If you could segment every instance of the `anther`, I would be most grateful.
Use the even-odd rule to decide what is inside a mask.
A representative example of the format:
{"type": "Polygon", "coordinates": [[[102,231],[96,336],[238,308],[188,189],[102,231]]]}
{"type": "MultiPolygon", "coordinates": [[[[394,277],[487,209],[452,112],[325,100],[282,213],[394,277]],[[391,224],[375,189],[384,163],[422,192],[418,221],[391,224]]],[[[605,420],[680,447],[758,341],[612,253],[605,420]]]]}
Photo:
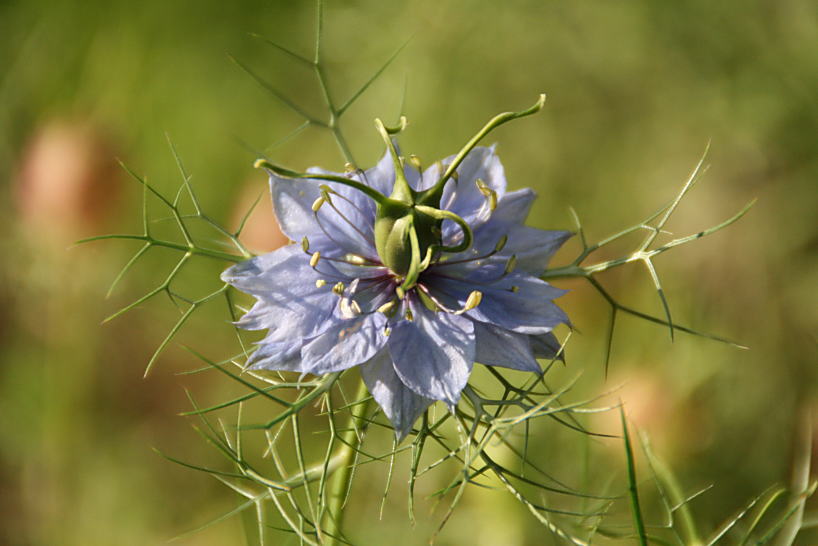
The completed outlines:
{"type": "Polygon", "coordinates": [[[408,159],[410,163],[418,172],[422,174],[422,165],[420,160],[416,155],[412,154],[410,155],[409,155],[408,159]]]}
{"type": "Polygon", "coordinates": [[[347,162],[344,167],[346,173],[351,173],[356,171],[356,168],[351,163],[347,162]]]}
{"type": "Polygon", "coordinates": [[[405,298],[405,291],[401,286],[397,286],[395,289],[396,294],[399,299],[402,300],[405,298]]]}
{"type": "Polygon", "coordinates": [[[356,254],[349,253],[344,256],[344,258],[348,263],[356,265],[365,265],[370,262],[361,256],[356,254]]]}
{"type": "Polygon", "coordinates": [[[482,292],[475,290],[470,293],[462,312],[465,312],[471,310],[477,307],[481,303],[483,295],[482,292]]]}
{"type": "Polygon", "coordinates": [[[313,202],[311,209],[312,208],[313,213],[314,212],[318,212],[323,205],[326,201],[325,197],[323,195],[319,197],[313,202]]]}
{"type": "Polygon", "coordinates": [[[390,300],[390,301],[382,305],[377,308],[377,312],[379,312],[383,314],[387,314],[391,311],[392,311],[396,304],[396,300],[390,300]]]}
{"type": "Polygon", "coordinates": [[[310,244],[308,238],[304,236],[301,243],[302,249],[305,253],[309,253],[310,244]]]}
{"type": "Polygon", "coordinates": [[[494,251],[495,253],[499,253],[505,246],[508,240],[508,236],[507,235],[503,235],[498,241],[496,245],[495,246],[494,251]]]}
{"type": "Polygon", "coordinates": [[[411,309],[406,308],[405,316],[406,320],[410,321],[414,321],[414,317],[412,312],[411,309]]]}
{"type": "Polygon", "coordinates": [[[339,282],[334,285],[332,289],[333,293],[340,296],[343,295],[344,291],[345,291],[345,287],[344,283],[339,281],[339,282]]]}
{"type": "Polygon", "coordinates": [[[385,327],[383,331],[384,336],[386,337],[390,336],[391,332],[391,328],[387,327],[385,327]]]}
{"type": "Polygon", "coordinates": [[[313,253],[310,259],[309,263],[312,268],[315,268],[319,261],[321,256],[320,251],[315,251],[317,252],[313,253]]]}
{"type": "Polygon", "coordinates": [[[510,291],[513,293],[517,293],[519,290],[519,286],[514,285],[510,287],[510,291]]]}
{"type": "Polygon", "coordinates": [[[517,261],[516,255],[512,255],[507,262],[504,270],[504,274],[508,274],[512,272],[516,267],[517,261]]]}
{"type": "Polygon", "coordinates": [[[498,200],[496,191],[489,187],[483,180],[477,178],[476,184],[481,194],[488,200],[489,208],[492,211],[494,211],[497,205],[497,200],[498,200]]]}

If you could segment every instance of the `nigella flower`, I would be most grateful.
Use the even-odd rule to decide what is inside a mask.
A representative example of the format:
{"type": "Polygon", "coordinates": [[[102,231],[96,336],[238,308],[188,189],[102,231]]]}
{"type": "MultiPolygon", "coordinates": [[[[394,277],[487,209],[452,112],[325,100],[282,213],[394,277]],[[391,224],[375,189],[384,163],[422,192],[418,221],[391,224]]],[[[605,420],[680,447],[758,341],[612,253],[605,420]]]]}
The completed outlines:
{"type": "Polygon", "coordinates": [[[282,230],[291,240],[302,241],[231,267],[222,274],[223,280],[258,299],[238,324],[248,330],[268,330],[247,364],[252,369],[284,370],[321,375],[358,366],[369,391],[391,421],[399,438],[403,438],[430,404],[437,400],[457,404],[475,362],[535,373],[542,371],[536,358],[554,358],[560,346],[551,330],[568,318],[552,301],[565,292],[539,279],[552,255],[571,234],[566,231],[543,231],[523,225],[536,194],[530,189],[507,192],[504,170],[493,148],[472,148],[421,171],[417,161],[404,161],[380,124],[389,150],[373,169],[338,174],[316,169],[300,174],[260,161],[269,172],[273,205],[282,230]]]}

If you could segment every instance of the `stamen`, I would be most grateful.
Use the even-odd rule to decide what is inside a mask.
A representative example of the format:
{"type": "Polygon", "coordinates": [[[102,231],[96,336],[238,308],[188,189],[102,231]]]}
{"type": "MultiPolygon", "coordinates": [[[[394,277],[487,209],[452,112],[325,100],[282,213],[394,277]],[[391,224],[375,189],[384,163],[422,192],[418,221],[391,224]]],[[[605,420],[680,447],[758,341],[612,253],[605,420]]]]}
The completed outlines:
{"type": "Polygon", "coordinates": [[[315,282],[316,289],[317,288],[321,288],[327,284],[327,281],[323,279],[317,279],[315,282]]]}
{"type": "Polygon", "coordinates": [[[310,244],[308,239],[307,236],[304,236],[301,243],[302,247],[302,249],[305,253],[309,253],[310,244]]]}
{"type": "Polygon", "coordinates": [[[311,257],[309,262],[311,267],[315,268],[319,261],[321,257],[321,255],[320,251],[315,251],[317,252],[313,253],[311,257]]]}
{"type": "Polygon", "coordinates": [[[419,173],[422,176],[423,173],[422,166],[420,159],[416,155],[412,154],[410,154],[408,159],[410,163],[419,173]]]}
{"type": "Polygon", "coordinates": [[[443,266],[466,263],[475,262],[486,259],[500,252],[505,246],[508,240],[508,236],[505,235],[500,238],[492,251],[484,255],[456,260],[441,261],[434,264],[437,266],[443,266]]]}
{"type": "Polygon", "coordinates": [[[363,314],[361,309],[358,303],[354,300],[348,297],[342,297],[340,304],[340,308],[342,315],[346,318],[353,318],[359,316],[363,314]]]}
{"type": "Polygon", "coordinates": [[[504,276],[512,272],[516,267],[517,262],[517,258],[516,255],[512,255],[507,262],[505,267],[504,270],[504,276]]]}
{"type": "Polygon", "coordinates": [[[326,200],[323,194],[322,196],[318,197],[313,203],[311,207],[313,212],[317,213],[326,201],[327,199],[326,200]]]}
{"type": "Polygon", "coordinates": [[[396,286],[395,291],[398,298],[398,299],[403,300],[405,297],[405,290],[400,286],[396,286]]]}
{"type": "Polygon", "coordinates": [[[318,225],[321,230],[327,237],[329,239],[338,247],[349,252],[349,249],[347,249],[336,239],[329,233],[323,224],[319,215],[314,211],[313,215],[318,225]]]}
{"type": "MultiPolygon", "coordinates": [[[[328,190],[331,194],[335,195],[346,202],[363,216],[367,215],[357,204],[345,196],[333,190],[328,186],[320,186],[324,189],[328,190]]],[[[358,173],[362,175],[366,179],[365,173],[359,170],[358,173]]]]}
{"type": "Polygon", "coordinates": [[[414,317],[412,312],[411,309],[407,308],[405,312],[405,316],[406,320],[410,321],[414,321],[414,317]]]}
{"type": "Polygon", "coordinates": [[[376,311],[386,315],[388,315],[390,311],[392,311],[396,305],[396,300],[391,300],[386,303],[378,307],[376,311]]]}
{"type": "Polygon", "coordinates": [[[498,199],[496,191],[491,188],[482,180],[478,178],[476,181],[476,184],[481,194],[487,199],[489,210],[493,212],[496,208],[498,199]]]}
{"type": "Polygon", "coordinates": [[[480,291],[475,290],[470,293],[462,312],[466,312],[475,308],[481,303],[483,295],[480,291]]]}
{"type": "Polygon", "coordinates": [[[375,244],[374,239],[370,236],[364,234],[358,226],[346,217],[337,207],[329,197],[329,194],[325,198],[328,203],[332,209],[358,233],[362,237],[368,242],[374,246],[375,244]]]}
{"type": "Polygon", "coordinates": [[[460,315],[477,307],[482,302],[482,292],[475,290],[470,293],[464,306],[459,309],[454,309],[447,306],[434,296],[426,286],[420,284],[416,285],[421,289],[422,293],[427,297],[441,310],[451,314],[460,315]]]}
{"type": "Polygon", "coordinates": [[[332,291],[337,295],[342,296],[346,288],[344,283],[342,282],[338,282],[333,286],[332,291]]]}
{"type": "Polygon", "coordinates": [[[383,331],[383,333],[385,337],[389,337],[392,331],[390,327],[385,327],[383,331]]]}
{"type": "Polygon", "coordinates": [[[347,262],[355,265],[359,265],[364,266],[369,264],[376,265],[375,263],[368,259],[356,254],[347,254],[343,257],[347,262]]]}

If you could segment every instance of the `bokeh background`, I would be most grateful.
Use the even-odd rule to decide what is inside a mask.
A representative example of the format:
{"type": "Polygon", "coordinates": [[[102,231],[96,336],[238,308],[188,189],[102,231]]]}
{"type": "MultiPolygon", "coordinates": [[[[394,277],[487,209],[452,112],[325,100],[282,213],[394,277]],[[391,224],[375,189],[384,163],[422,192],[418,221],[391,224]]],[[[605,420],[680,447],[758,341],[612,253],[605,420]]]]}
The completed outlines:
{"type": "MultiPolygon", "coordinates": [[[[602,368],[608,309],[587,284],[557,282],[573,291],[561,301],[578,328],[569,345],[565,378],[583,370],[577,398],[619,386],[634,425],[645,431],[688,493],[713,485],[690,506],[706,532],[770,485],[789,481],[797,415],[815,406],[818,251],[818,5],[810,0],[766,2],[546,1],[471,2],[458,0],[399,2],[327,0],[325,43],[330,83],[336,97],[347,97],[410,36],[409,46],[347,115],[345,132],[361,165],[369,165],[382,153],[372,118],[395,119],[405,85],[409,125],[403,148],[429,161],[451,154],[492,114],[526,107],[543,91],[549,100],[542,113],[494,132],[512,188],[533,187],[541,194],[530,221],[540,228],[573,228],[568,206],[574,206],[592,240],[641,220],[673,196],[710,141],[709,170],[667,227],[680,236],[723,221],[756,197],[758,202],[745,218],[725,231],[661,256],[657,263],[676,321],[747,344],[749,351],[681,334],[671,343],[666,329],[621,316],[607,381],[602,368]]],[[[138,231],[140,189],[115,163],[117,157],[165,191],[173,192],[180,182],[165,136],[170,134],[209,213],[230,227],[265,189],[264,175],[252,169],[255,148],[294,168],[317,164],[340,171],[344,164],[329,136],[314,129],[276,146],[301,121],[228,58],[232,55],[319,116],[322,98],[309,70],[249,34],[259,33],[309,56],[315,31],[312,2],[13,1],[0,2],[0,245],[0,543],[14,545],[158,545],[237,506],[240,498],[216,481],[163,460],[151,447],[200,463],[217,461],[178,413],[190,408],[183,389],[213,403],[236,389],[218,375],[177,375],[197,365],[190,355],[171,345],[148,380],[141,378],[145,363],[179,313],[168,300],[157,300],[101,327],[100,320],[162,280],[171,255],[153,254],[105,301],[107,286],[135,248],[117,241],[76,247],[71,242],[91,234],[138,231]]],[[[439,544],[542,544],[546,534],[523,509],[503,493],[470,492],[438,540],[439,544]]],[[[397,477],[382,520],[378,516],[380,492],[361,486],[348,507],[352,535],[365,544],[425,544],[441,512],[427,501],[414,531],[406,519],[403,478],[397,477]]],[[[602,276],[603,284],[626,303],[656,315],[662,311],[645,271],[635,266],[602,276]]],[[[568,434],[543,432],[535,455],[571,482],[583,442],[568,434]]],[[[217,311],[189,325],[180,340],[216,354],[230,331],[217,311]]],[[[246,244],[261,252],[282,243],[263,198],[246,231],[246,244]]],[[[242,544],[240,516],[179,540],[178,544],[242,544]]],[[[624,470],[621,444],[600,442],[593,463],[621,482],[624,470]]],[[[190,287],[216,275],[221,265],[207,262],[190,274],[190,287]]],[[[617,415],[588,422],[596,430],[618,433],[617,415]]],[[[579,249],[573,242],[555,260],[568,262],[579,249]]],[[[600,255],[614,258],[634,241],[600,255]]]]}

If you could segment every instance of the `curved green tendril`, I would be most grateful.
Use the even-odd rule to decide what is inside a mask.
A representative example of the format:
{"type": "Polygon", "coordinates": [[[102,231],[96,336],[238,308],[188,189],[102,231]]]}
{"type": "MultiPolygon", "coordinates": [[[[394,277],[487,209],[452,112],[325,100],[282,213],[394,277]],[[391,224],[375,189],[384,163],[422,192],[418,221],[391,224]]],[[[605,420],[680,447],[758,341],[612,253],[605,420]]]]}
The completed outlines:
{"type": "Polygon", "coordinates": [[[451,211],[438,209],[422,205],[415,206],[417,211],[439,220],[450,220],[454,222],[461,228],[463,235],[463,239],[459,244],[451,246],[438,245],[434,245],[436,250],[453,253],[461,252],[466,250],[472,245],[473,235],[471,228],[465,220],[451,211]]]}
{"type": "Polygon", "coordinates": [[[355,189],[365,194],[379,204],[383,204],[387,202],[389,198],[383,195],[372,188],[358,181],[340,176],[317,173],[300,173],[274,164],[264,159],[258,159],[253,166],[257,168],[263,168],[285,178],[321,180],[338,183],[355,189]]]}
{"type": "Polygon", "coordinates": [[[499,114],[490,120],[481,130],[477,132],[457,154],[435,186],[425,192],[421,202],[426,202],[439,192],[442,192],[444,186],[471,150],[490,132],[501,125],[516,119],[532,115],[540,111],[544,105],[546,98],[546,94],[540,94],[536,103],[529,108],[525,110],[517,112],[507,112],[499,114]]]}

